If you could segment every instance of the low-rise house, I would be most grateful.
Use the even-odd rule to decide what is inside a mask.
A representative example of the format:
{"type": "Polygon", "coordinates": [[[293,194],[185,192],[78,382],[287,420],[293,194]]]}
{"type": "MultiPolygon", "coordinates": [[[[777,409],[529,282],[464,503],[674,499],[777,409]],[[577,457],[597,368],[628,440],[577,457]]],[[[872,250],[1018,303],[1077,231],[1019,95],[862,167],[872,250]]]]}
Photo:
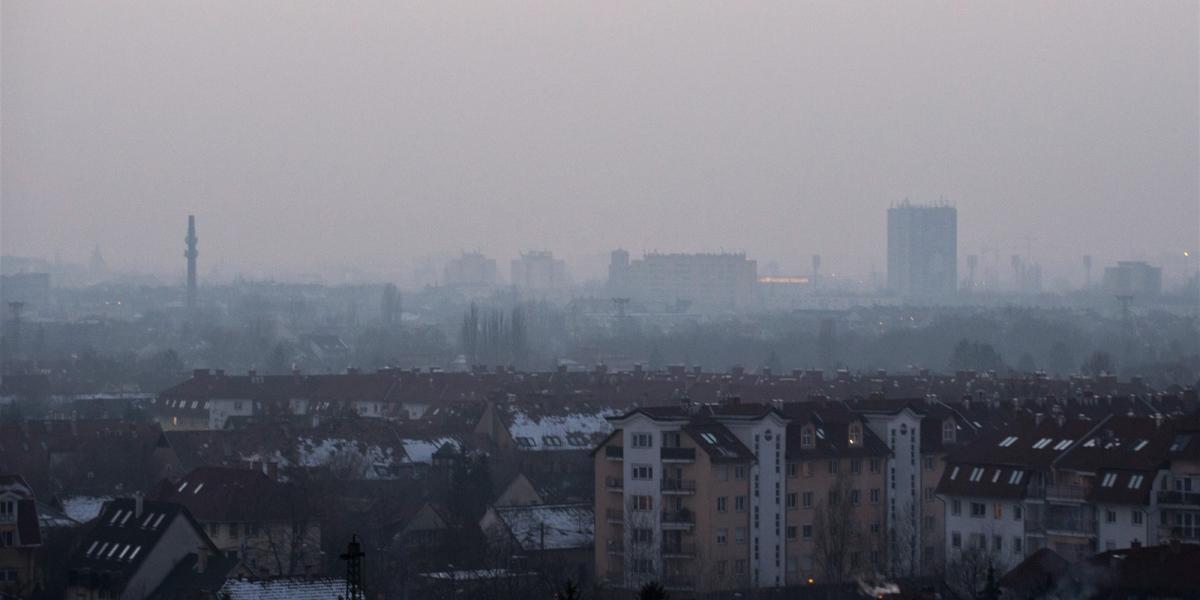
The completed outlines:
{"type": "Polygon", "coordinates": [[[74,600],[141,600],[148,597],[167,577],[178,562],[191,553],[201,552],[214,553],[218,551],[185,507],[172,503],[143,500],[137,497],[117,499],[106,504],[98,517],[82,533],[67,561],[67,589],[64,597],[74,600]]]}
{"type": "Polygon", "coordinates": [[[515,554],[523,557],[525,565],[546,577],[554,577],[559,580],[571,580],[586,586],[592,579],[594,532],[594,514],[591,505],[576,504],[572,505],[551,505],[490,507],[479,523],[480,529],[488,536],[490,548],[501,556],[511,557],[515,554]]]}
{"type": "Polygon", "coordinates": [[[38,550],[42,543],[42,534],[36,500],[33,491],[20,475],[0,475],[0,596],[28,597],[40,579],[35,559],[38,550]]]}
{"type": "Polygon", "coordinates": [[[192,515],[204,528],[215,546],[225,554],[238,557],[251,573],[257,575],[292,575],[314,573],[320,566],[321,524],[304,490],[294,485],[273,480],[259,470],[213,467],[202,467],[192,471],[178,481],[163,481],[153,499],[185,505],[192,515]]]}

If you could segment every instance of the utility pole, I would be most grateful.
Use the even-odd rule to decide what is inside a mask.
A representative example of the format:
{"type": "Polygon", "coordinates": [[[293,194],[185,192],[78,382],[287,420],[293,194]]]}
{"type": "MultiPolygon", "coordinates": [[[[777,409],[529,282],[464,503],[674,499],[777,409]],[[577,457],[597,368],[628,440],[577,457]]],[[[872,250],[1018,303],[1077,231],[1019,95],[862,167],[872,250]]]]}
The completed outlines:
{"type": "Polygon", "coordinates": [[[367,596],[363,579],[364,579],[363,564],[365,556],[360,542],[356,534],[353,534],[345,553],[341,554],[339,558],[347,563],[345,595],[340,600],[366,600],[367,596]]]}

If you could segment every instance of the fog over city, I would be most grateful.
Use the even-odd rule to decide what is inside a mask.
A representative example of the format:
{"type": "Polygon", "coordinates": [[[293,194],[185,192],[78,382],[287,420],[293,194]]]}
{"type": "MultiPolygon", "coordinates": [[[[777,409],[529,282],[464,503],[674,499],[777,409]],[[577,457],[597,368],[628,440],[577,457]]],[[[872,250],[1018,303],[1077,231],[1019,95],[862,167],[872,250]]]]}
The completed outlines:
{"type": "Polygon", "coordinates": [[[682,252],[737,250],[793,273],[808,268],[808,255],[821,253],[827,269],[863,280],[884,269],[884,210],[892,203],[948,201],[959,208],[960,261],[991,246],[1003,256],[1029,253],[1054,277],[1082,283],[1079,256],[1092,253],[1099,263],[1196,251],[1200,227],[1197,8],[1194,2],[1063,2],[1037,7],[930,2],[882,6],[797,3],[670,5],[629,2],[444,4],[241,2],[11,2],[3,7],[3,253],[85,262],[97,243],[113,269],[151,272],[176,284],[179,224],[188,213],[201,218],[206,266],[256,277],[320,274],[327,282],[365,271],[368,280],[410,282],[421,259],[477,249],[505,261],[529,249],[549,249],[575,265],[581,279],[603,277],[608,250],[682,252]]]}
{"type": "Polygon", "coordinates": [[[0,600],[1092,600],[1200,598],[1200,2],[397,2],[0,0],[0,600]]]}

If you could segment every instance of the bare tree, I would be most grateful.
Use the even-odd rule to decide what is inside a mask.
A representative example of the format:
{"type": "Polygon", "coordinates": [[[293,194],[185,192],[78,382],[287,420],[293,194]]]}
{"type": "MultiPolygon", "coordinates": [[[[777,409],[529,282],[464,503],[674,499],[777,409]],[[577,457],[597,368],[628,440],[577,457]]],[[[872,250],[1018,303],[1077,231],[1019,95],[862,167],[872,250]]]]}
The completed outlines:
{"type": "Polygon", "coordinates": [[[827,497],[818,503],[815,508],[813,525],[814,561],[824,581],[831,582],[838,582],[846,580],[852,572],[851,557],[861,546],[861,529],[850,498],[850,479],[844,474],[839,474],[827,497]]]}
{"type": "Polygon", "coordinates": [[[976,543],[971,543],[953,558],[947,561],[945,579],[948,586],[964,598],[979,598],[988,582],[989,570],[997,577],[1003,573],[1004,567],[998,553],[989,544],[989,534],[975,534],[981,536],[976,543]]]}

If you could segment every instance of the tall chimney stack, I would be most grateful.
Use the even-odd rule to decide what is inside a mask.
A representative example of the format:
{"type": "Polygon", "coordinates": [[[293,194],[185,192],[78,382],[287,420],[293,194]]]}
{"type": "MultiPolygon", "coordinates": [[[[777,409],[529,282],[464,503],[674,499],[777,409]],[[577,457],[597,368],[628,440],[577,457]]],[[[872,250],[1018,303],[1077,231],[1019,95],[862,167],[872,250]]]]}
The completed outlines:
{"type": "Polygon", "coordinates": [[[197,275],[196,270],[198,253],[197,248],[198,239],[195,230],[195,220],[193,215],[189,215],[187,235],[185,238],[186,248],[184,255],[187,260],[187,299],[186,297],[187,310],[189,314],[194,313],[197,301],[197,275]]]}

